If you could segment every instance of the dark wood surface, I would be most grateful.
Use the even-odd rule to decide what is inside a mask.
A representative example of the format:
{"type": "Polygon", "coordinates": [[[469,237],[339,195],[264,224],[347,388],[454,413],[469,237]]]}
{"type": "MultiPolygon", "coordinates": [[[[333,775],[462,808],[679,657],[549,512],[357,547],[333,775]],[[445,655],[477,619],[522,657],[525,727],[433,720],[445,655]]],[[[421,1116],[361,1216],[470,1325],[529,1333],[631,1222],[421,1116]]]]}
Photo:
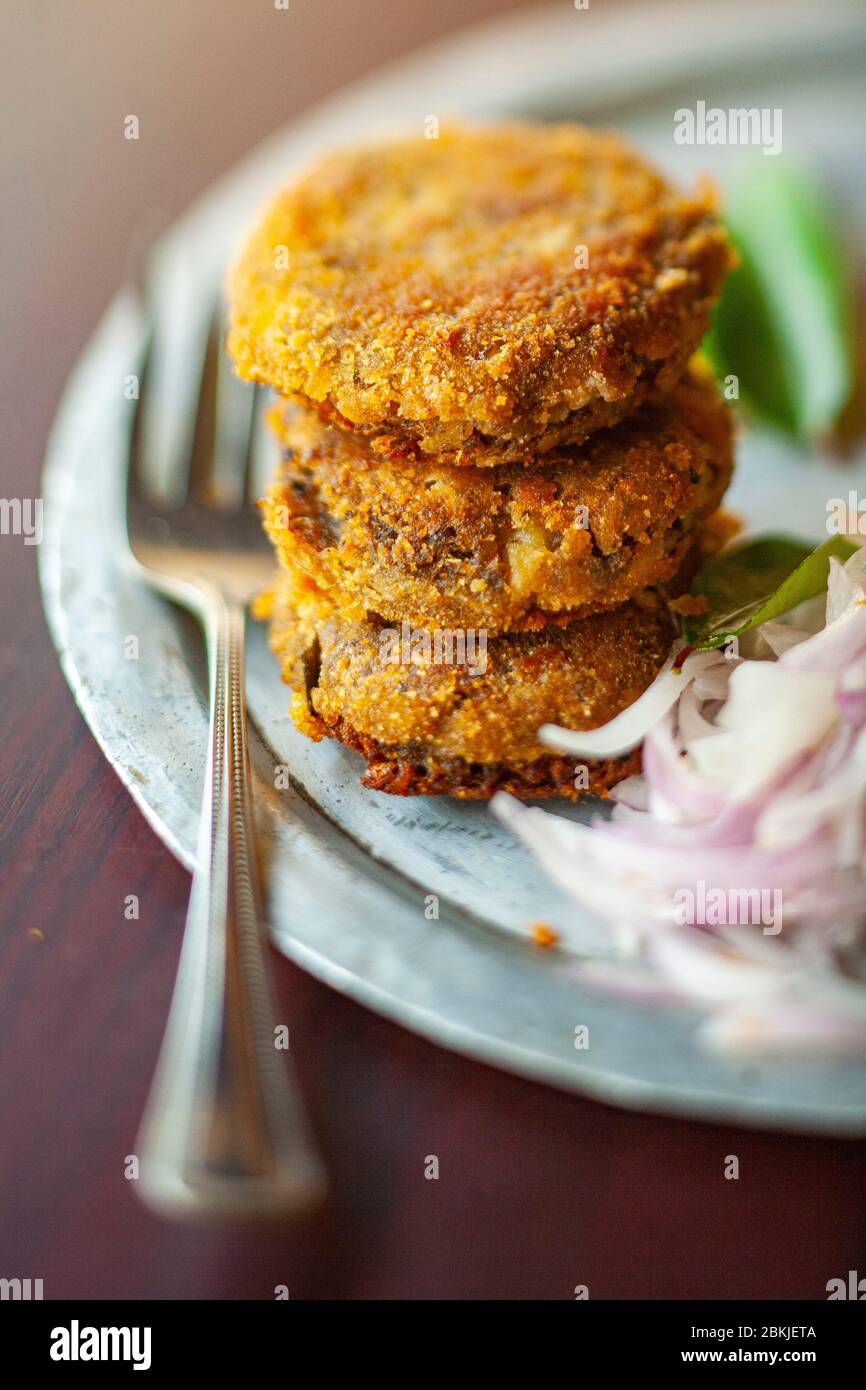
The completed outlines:
{"type": "MultiPolygon", "coordinates": [[[[281,1017],[291,1019],[294,1057],[332,1177],[332,1198],[318,1215],[294,1227],[187,1229],[156,1220],[143,1209],[124,1173],[163,1026],[180,940],[189,880],[137,813],[86,730],[63,680],[42,620],[34,550],[14,536],[0,539],[0,1192],[0,1276],[44,1278],[45,1297],[263,1299],[284,1283],[293,1298],[570,1299],[579,1283],[595,1298],[824,1298],[826,1280],[866,1266],[862,1144],[766,1135],[618,1112],[509,1077],[435,1048],[362,1010],[275,957],[281,1017]],[[122,902],[132,892],[141,898],[141,920],[125,921],[122,902]],[[739,1181],[722,1176],[729,1154],[740,1156],[739,1181]],[[423,1176],[428,1154],[439,1157],[439,1181],[423,1176]]],[[[254,140],[342,81],[461,21],[509,8],[495,0],[440,0],[432,7],[397,0],[292,0],[288,17],[246,0],[91,0],[85,5],[33,0],[7,10],[2,85],[10,105],[2,136],[8,236],[4,229],[1,495],[35,496],[47,429],[66,374],[133,253],[254,140]],[[121,138],[121,122],[131,112],[141,116],[142,141],[133,148],[121,138]]]]}

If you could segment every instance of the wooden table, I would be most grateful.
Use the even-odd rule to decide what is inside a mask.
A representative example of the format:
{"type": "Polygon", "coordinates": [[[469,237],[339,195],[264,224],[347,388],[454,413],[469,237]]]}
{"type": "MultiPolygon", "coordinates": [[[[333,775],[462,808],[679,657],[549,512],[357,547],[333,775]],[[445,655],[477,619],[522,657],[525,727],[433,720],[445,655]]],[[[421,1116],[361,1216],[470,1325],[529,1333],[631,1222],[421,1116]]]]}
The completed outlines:
{"type": "MultiPolygon", "coordinates": [[[[155,1219],[141,1207],[124,1173],[164,1023],[188,891],[188,877],[146,827],[85,729],[58,668],[42,619],[33,546],[4,535],[0,592],[0,1059],[0,1276],[43,1278],[46,1297],[268,1299],[283,1284],[294,1298],[568,1298],[584,1283],[593,1298],[823,1298],[827,1279],[866,1268],[862,1195],[864,1144],[773,1136],[623,1113],[523,1082],[445,1053],[349,1003],[280,959],[274,961],[282,1018],[291,1018],[295,1060],[332,1177],[333,1197],[323,1212],[294,1228],[186,1230],[155,1219]],[[140,896],[140,921],[124,919],[124,897],[140,896]],[[740,1156],[739,1181],[723,1176],[729,1154],[740,1156]],[[423,1176],[429,1154],[439,1157],[439,1181],[423,1176]]],[[[148,6],[93,0],[85,7],[36,0],[14,8],[2,84],[14,113],[3,134],[5,188],[14,190],[4,285],[2,496],[36,497],[45,436],[66,374],[103,306],[143,243],[259,137],[332,87],[460,21],[508,8],[495,0],[440,0],[436,6],[407,6],[403,0],[292,0],[288,15],[248,1],[149,0],[148,6]],[[122,140],[123,117],[140,115],[141,141],[122,140]]]]}

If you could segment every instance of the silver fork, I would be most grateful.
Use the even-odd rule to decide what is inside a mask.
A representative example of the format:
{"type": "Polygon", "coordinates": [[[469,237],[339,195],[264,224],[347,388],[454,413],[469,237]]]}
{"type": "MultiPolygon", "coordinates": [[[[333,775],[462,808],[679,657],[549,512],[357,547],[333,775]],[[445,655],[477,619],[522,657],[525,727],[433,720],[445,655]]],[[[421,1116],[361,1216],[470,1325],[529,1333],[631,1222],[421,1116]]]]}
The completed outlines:
{"type": "Polygon", "coordinates": [[[130,442],[127,511],[130,564],[141,579],[200,620],[207,648],[210,698],[210,731],[196,860],[178,973],[163,1044],[138,1140],[142,1197],[161,1212],[174,1215],[263,1215],[307,1210],[324,1191],[324,1171],[310,1137],[302,1105],[277,1037],[268,975],[250,793],[244,693],[244,633],[246,605],[272,569],[268,548],[248,498],[256,401],[254,388],[231,382],[222,362],[218,311],[207,336],[187,478],[174,480],[175,502],[158,502],[147,485],[144,430],[148,375],[153,363],[153,335],[148,333],[130,442]]]}

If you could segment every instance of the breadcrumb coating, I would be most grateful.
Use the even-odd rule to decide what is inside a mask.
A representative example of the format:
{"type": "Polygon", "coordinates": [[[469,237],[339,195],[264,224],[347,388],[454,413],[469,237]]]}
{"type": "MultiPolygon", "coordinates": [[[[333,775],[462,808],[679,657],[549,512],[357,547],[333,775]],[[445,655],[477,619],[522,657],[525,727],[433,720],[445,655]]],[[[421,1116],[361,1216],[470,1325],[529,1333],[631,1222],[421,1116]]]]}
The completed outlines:
{"type": "Polygon", "coordinates": [[[443,129],[436,140],[418,136],[330,156],[275,200],[249,241],[230,279],[231,326],[227,345],[241,375],[318,404],[330,420],[367,434],[379,457],[398,459],[433,453],[455,464],[503,463],[576,442],[621,418],[648,394],[672,387],[703,335],[732,256],[709,189],[688,197],[675,189],[618,136],[576,125],[514,124],[443,129]]]}
{"type": "Polygon", "coordinates": [[[580,446],[547,455],[543,467],[461,468],[430,463],[396,466],[381,463],[361,441],[323,425],[315,415],[289,403],[273,411],[272,422],[288,456],[262,504],[265,527],[285,568],[308,577],[329,594],[344,618],[364,619],[368,613],[421,626],[485,627],[489,633],[543,626],[554,616],[578,616],[619,605],[647,586],[670,581],[679,570],[697,529],[718,505],[732,471],[731,418],[708,376],[692,375],[667,396],[644,405],[634,416],[580,446]]]}
{"type": "Polygon", "coordinates": [[[580,796],[601,791],[638,768],[638,755],[589,764],[585,776],[579,776],[574,760],[555,754],[537,740],[537,729],[548,721],[583,730],[604,723],[634,701],[653,680],[668,652],[677,627],[664,600],[651,590],[619,608],[564,627],[554,625],[538,631],[501,635],[487,643],[484,662],[439,661],[414,641],[394,660],[393,630],[380,622],[350,622],[338,617],[326,597],[282,572],[259,606],[258,615],[269,618],[271,642],[286,680],[295,690],[291,714],[301,731],[314,739],[332,735],[361,753],[369,763],[363,785],[398,794],[448,794],[460,797],[488,797],[501,788],[522,796],[580,796]]]}

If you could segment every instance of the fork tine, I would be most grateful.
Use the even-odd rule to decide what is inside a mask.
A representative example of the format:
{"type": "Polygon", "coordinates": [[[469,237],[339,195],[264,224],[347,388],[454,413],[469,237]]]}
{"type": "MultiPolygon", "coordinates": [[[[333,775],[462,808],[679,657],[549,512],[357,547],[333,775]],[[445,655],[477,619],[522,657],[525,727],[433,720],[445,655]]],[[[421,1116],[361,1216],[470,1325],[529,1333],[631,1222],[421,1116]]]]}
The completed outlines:
{"type": "Polygon", "coordinates": [[[261,405],[261,394],[253,384],[240,379],[234,372],[224,346],[220,356],[218,384],[217,447],[215,470],[221,495],[225,497],[225,504],[238,508],[244,507],[248,499],[248,479],[251,444],[255,421],[261,405]]]}
{"type": "Polygon", "coordinates": [[[137,366],[137,395],[134,400],[129,440],[127,490],[133,496],[145,497],[148,492],[144,462],[144,403],[153,357],[155,327],[152,315],[145,309],[143,319],[140,351],[137,366]]]}
{"type": "Polygon", "coordinates": [[[279,465],[281,457],[280,449],[276,437],[266,423],[265,403],[269,395],[268,389],[257,385],[248,449],[246,489],[249,501],[254,502],[263,495],[279,465]]]}
{"type": "Polygon", "coordinates": [[[211,317],[205,346],[190,454],[188,489],[190,496],[221,511],[239,510],[246,502],[246,479],[255,401],[255,388],[234,375],[224,349],[225,317],[222,303],[218,298],[211,317]]]}
{"type": "Polygon", "coordinates": [[[217,444],[217,414],[221,324],[220,304],[217,300],[211,317],[205,341],[191,443],[187,480],[188,495],[210,504],[212,499],[213,470],[217,444]]]}
{"type": "Polygon", "coordinates": [[[156,251],[148,267],[146,281],[148,310],[153,320],[154,342],[146,405],[143,415],[142,463],[150,494],[169,510],[181,504],[188,491],[192,433],[201,391],[204,353],[220,272],[186,250],[170,243],[156,251]]]}

